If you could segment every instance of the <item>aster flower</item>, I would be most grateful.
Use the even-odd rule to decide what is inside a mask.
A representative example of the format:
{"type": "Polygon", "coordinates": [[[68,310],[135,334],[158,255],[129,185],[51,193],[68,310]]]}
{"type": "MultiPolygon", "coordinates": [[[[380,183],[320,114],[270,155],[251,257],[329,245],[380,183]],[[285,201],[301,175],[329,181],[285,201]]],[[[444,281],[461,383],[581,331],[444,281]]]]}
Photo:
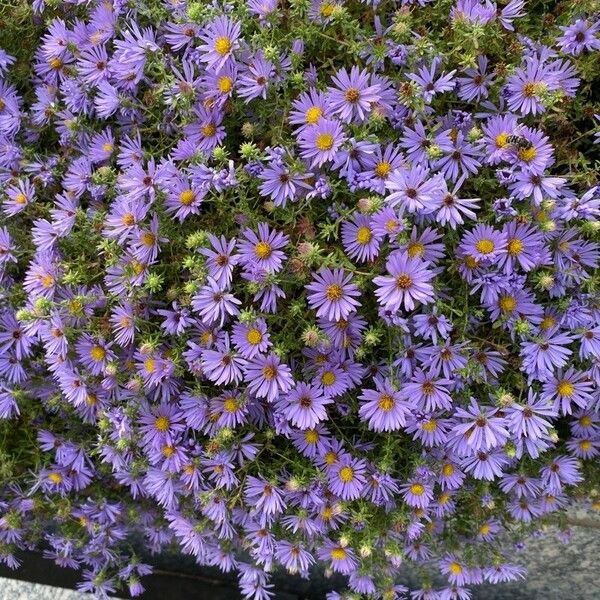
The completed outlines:
{"type": "Polygon", "coordinates": [[[240,260],[240,256],[234,253],[237,243],[236,239],[227,240],[223,235],[219,238],[209,233],[208,238],[213,249],[207,248],[202,248],[198,251],[207,258],[207,265],[209,270],[209,274],[219,286],[226,287],[231,284],[234,268],[240,260]]]}
{"type": "Polygon", "coordinates": [[[208,67],[218,71],[232,58],[234,52],[239,46],[239,40],[241,29],[240,24],[226,16],[220,16],[205,26],[199,37],[203,43],[198,48],[202,62],[206,63],[208,67]]]}
{"type": "Polygon", "coordinates": [[[457,407],[454,414],[456,418],[463,420],[452,428],[452,434],[463,439],[465,444],[474,452],[481,450],[481,449],[488,450],[504,445],[510,435],[504,425],[505,423],[503,418],[496,416],[499,412],[498,409],[478,405],[475,399],[471,397],[470,406],[466,409],[457,407]]]}
{"type": "Polygon", "coordinates": [[[239,314],[239,310],[237,307],[242,303],[230,293],[222,288],[220,284],[209,276],[208,281],[192,299],[192,307],[200,316],[205,324],[210,326],[216,323],[223,325],[227,316],[235,316],[239,314]]]}
{"type": "Polygon", "coordinates": [[[351,548],[342,546],[327,539],[317,552],[318,559],[330,564],[332,571],[344,574],[348,574],[352,572],[356,569],[358,563],[351,548]]]}
{"type": "Polygon", "coordinates": [[[366,69],[361,71],[358,66],[353,66],[349,74],[345,69],[340,69],[332,79],[334,87],[329,88],[327,98],[332,113],[338,116],[340,120],[346,123],[365,121],[371,109],[371,105],[379,100],[381,88],[379,84],[369,84],[370,75],[366,69]]]}
{"type": "Polygon", "coordinates": [[[316,309],[318,317],[324,317],[333,321],[347,318],[360,304],[355,298],[361,295],[356,285],[351,283],[353,274],[346,274],[342,268],[333,270],[326,268],[313,275],[313,282],[305,287],[309,292],[308,301],[311,308],[316,309]]]}
{"type": "Polygon", "coordinates": [[[248,384],[248,391],[261,398],[265,398],[268,402],[272,402],[292,388],[294,382],[292,377],[290,368],[285,364],[281,363],[279,357],[275,354],[271,354],[267,356],[260,355],[247,363],[244,368],[244,377],[248,384]]]}
{"type": "Polygon", "coordinates": [[[429,170],[417,165],[408,169],[404,168],[397,169],[392,172],[386,182],[386,188],[393,192],[385,199],[389,205],[394,208],[399,206],[400,214],[404,212],[426,214],[433,211],[431,205],[440,195],[441,182],[439,177],[429,178],[429,170]]]}
{"type": "Polygon", "coordinates": [[[464,252],[479,262],[489,263],[497,261],[505,251],[507,246],[507,240],[506,233],[496,231],[492,227],[485,225],[477,225],[473,230],[469,232],[463,237],[460,248],[464,252]]]}
{"type": "Polygon", "coordinates": [[[338,151],[346,139],[342,126],[338,121],[322,119],[313,127],[309,127],[302,129],[298,135],[298,144],[301,149],[301,155],[303,159],[311,160],[311,167],[321,166],[325,163],[334,159],[338,151]]]}
{"type": "Polygon", "coordinates": [[[560,370],[553,374],[544,382],[542,397],[545,401],[554,403],[553,407],[556,412],[565,415],[571,414],[573,410],[573,404],[580,408],[585,409],[593,403],[594,399],[593,392],[595,387],[587,374],[577,371],[572,366],[564,372],[560,370]]]}
{"type": "Polygon", "coordinates": [[[410,412],[412,405],[404,400],[398,391],[394,389],[390,381],[374,378],[375,389],[364,389],[358,398],[362,401],[359,411],[359,416],[368,423],[369,429],[376,431],[395,431],[405,426],[406,422],[406,417],[410,412]]]}
{"type": "Polygon", "coordinates": [[[367,216],[359,213],[354,213],[352,221],[344,221],[342,225],[342,240],[346,251],[351,258],[361,262],[373,260],[378,255],[381,236],[373,230],[371,219],[367,216]]]}
{"type": "Polygon", "coordinates": [[[335,494],[344,500],[353,500],[360,497],[364,486],[366,482],[365,474],[366,468],[366,464],[364,460],[356,459],[347,455],[327,470],[327,475],[330,489],[335,494]]]}
{"type": "Polygon", "coordinates": [[[433,488],[427,483],[419,478],[415,478],[400,487],[400,491],[405,501],[409,506],[423,509],[427,508],[433,499],[433,488]]]}
{"type": "Polygon", "coordinates": [[[466,472],[470,474],[476,479],[493,481],[496,478],[501,476],[503,472],[503,468],[509,463],[509,460],[503,452],[499,451],[488,452],[481,450],[461,460],[461,466],[466,472]]]}
{"type": "Polygon", "coordinates": [[[388,259],[385,267],[389,275],[375,277],[373,281],[377,287],[375,294],[380,304],[387,310],[395,312],[401,307],[408,311],[413,310],[417,302],[428,304],[433,300],[433,288],[430,282],[435,275],[427,269],[429,264],[418,258],[410,258],[407,252],[394,252],[388,259]]]}
{"type": "Polygon", "coordinates": [[[263,319],[258,319],[253,323],[247,324],[238,322],[233,326],[232,335],[232,341],[240,353],[244,358],[251,359],[259,353],[264,353],[271,345],[266,323],[263,319]]]}
{"type": "Polygon", "coordinates": [[[600,49],[600,38],[596,37],[600,29],[600,21],[596,21],[591,23],[586,19],[579,18],[568,26],[560,26],[559,29],[564,33],[556,41],[563,52],[576,56],[580,55],[584,50],[591,51],[600,49]]]}
{"type": "Polygon", "coordinates": [[[258,223],[258,234],[248,228],[242,232],[243,239],[238,242],[240,253],[240,263],[244,265],[255,265],[266,271],[276,272],[281,269],[285,255],[280,248],[284,248],[288,244],[289,238],[285,235],[269,228],[268,224],[264,223],[258,223]]]}
{"type": "Polygon", "coordinates": [[[329,119],[331,116],[330,107],[326,100],[326,95],[312,88],[307,92],[303,92],[297,99],[293,101],[289,116],[289,123],[303,127],[316,125],[322,119],[329,119]]]}
{"type": "Polygon", "coordinates": [[[281,396],[277,404],[277,410],[283,413],[292,424],[300,429],[307,429],[315,427],[318,423],[327,419],[326,405],[330,404],[334,401],[324,394],[320,388],[299,381],[289,393],[285,396],[281,396]]]}
{"type": "Polygon", "coordinates": [[[541,469],[540,473],[542,484],[547,491],[551,493],[560,493],[565,485],[575,485],[584,479],[579,471],[578,462],[574,457],[558,456],[553,459],[549,464],[541,469]]]}
{"type": "Polygon", "coordinates": [[[448,410],[452,407],[452,400],[448,392],[448,387],[452,385],[451,381],[447,379],[440,379],[431,373],[427,374],[421,369],[416,369],[413,374],[411,381],[404,384],[401,390],[401,397],[406,400],[410,399],[417,407],[420,411],[428,413],[442,408],[448,410]]]}

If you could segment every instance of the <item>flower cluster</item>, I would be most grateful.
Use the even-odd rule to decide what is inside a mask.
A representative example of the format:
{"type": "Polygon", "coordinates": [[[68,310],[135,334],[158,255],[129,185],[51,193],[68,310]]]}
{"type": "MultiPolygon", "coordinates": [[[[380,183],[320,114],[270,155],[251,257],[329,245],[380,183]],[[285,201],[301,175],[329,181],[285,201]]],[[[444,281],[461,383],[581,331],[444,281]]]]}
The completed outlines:
{"type": "Polygon", "coordinates": [[[599,109],[592,102],[599,85],[600,22],[591,2],[558,2],[550,14],[540,2],[523,1],[233,0],[229,2],[35,0],[26,14],[39,33],[37,45],[0,50],[0,561],[17,568],[19,551],[39,546],[58,565],[82,570],[81,589],[102,596],[125,589],[137,596],[150,567],[131,541],[141,538],[149,555],[177,545],[200,564],[237,572],[244,598],[263,600],[274,596],[270,573],[279,568],[306,578],[317,567],[347,576],[348,591],[332,591],[327,598],[469,600],[471,585],[520,579],[526,570],[511,560],[512,544],[554,521],[576,500],[599,508],[600,400],[600,187],[598,180],[599,109]],[[413,561],[422,577],[421,588],[408,590],[397,580],[401,561],[413,561]]]}

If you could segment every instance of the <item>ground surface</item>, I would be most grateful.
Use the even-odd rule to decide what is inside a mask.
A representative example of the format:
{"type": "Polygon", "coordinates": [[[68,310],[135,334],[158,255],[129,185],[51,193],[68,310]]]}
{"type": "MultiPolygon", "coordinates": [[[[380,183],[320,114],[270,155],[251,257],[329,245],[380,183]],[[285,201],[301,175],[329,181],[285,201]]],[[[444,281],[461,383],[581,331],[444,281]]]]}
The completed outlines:
{"type": "MultiPolygon", "coordinates": [[[[583,513],[573,514],[572,537],[570,544],[562,544],[553,533],[530,540],[526,549],[515,555],[514,561],[529,567],[529,578],[524,582],[477,588],[473,593],[473,600],[600,600],[600,586],[598,574],[600,570],[600,518],[591,519],[583,513]]],[[[0,600],[87,600],[90,596],[65,589],[0,577],[0,600]]],[[[237,600],[238,596],[232,588],[212,585],[205,580],[198,581],[182,579],[173,583],[163,576],[162,589],[170,585],[175,586],[172,600],[222,600],[237,600]]],[[[306,595],[292,592],[276,595],[276,600],[308,600],[306,595]]],[[[151,600],[164,599],[164,593],[154,591],[151,600]]],[[[409,572],[405,582],[413,583],[409,572]]],[[[310,600],[321,600],[319,596],[311,596],[310,600]]],[[[53,569],[52,565],[48,562],[48,568],[53,569]]]]}

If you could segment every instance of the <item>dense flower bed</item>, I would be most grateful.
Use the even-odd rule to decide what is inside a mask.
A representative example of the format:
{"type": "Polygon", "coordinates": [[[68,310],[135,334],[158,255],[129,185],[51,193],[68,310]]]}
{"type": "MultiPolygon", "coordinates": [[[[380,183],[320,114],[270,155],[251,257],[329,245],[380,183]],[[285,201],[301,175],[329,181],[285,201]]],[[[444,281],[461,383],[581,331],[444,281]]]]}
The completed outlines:
{"type": "Polygon", "coordinates": [[[560,516],[575,499],[597,508],[600,362],[598,124],[600,25],[595,2],[440,1],[240,0],[226,4],[178,0],[36,1],[2,9],[0,71],[0,561],[17,568],[20,550],[38,547],[60,566],[82,569],[82,589],[102,596],[123,588],[137,595],[150,568],[136,556],[135,536],[151,554],[176,547],[202,564],[237,571],[244,596],[259,600],[273,595],[268,573],[280,568],[306,577],[315,565],[347,576],[349,592],[332,592],[329,598],[469,599],[469,585],[522,578],[526,570],[512,559],[513,545],[560,516]],[[409,560],[422,575],[421,589],[408,591],[396,578],[409,560]]]}

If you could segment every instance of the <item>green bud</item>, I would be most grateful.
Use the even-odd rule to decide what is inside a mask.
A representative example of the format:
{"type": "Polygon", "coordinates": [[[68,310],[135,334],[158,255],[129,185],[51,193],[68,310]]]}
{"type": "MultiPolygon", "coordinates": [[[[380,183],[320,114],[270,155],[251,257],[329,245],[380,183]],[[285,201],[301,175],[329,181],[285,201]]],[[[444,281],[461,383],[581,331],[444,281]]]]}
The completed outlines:
{"type": "Polygon", "coordinates": [[[249,122],[246,122],[242,124],[241,130],[242,134],[245,138],[249,138],[253,136],[255,132],[255,129],[253,124],[249,122]]]}
{"type": "Polygon", "coordinates": [[[240,145],[240,153],[241,157],[245,160],[250,160],[257,159],[260,155],[260,151],[256,145],[252,142],[245,142],[240,145]]]}
{"type": "Polygon", "coordinates": [[[221,146],[219,146],[213,149],[213,158],[218,162],[225,162],[229,159],[229,155],[227,150],[221,146]]]}
{"type": "Polygon", "coordinates": [[[208,237],[207,232],[203,231],[198,231],[189,235],[186,240],[186,247],[190,249],[194,249],[208,245],[208,237]]]}

